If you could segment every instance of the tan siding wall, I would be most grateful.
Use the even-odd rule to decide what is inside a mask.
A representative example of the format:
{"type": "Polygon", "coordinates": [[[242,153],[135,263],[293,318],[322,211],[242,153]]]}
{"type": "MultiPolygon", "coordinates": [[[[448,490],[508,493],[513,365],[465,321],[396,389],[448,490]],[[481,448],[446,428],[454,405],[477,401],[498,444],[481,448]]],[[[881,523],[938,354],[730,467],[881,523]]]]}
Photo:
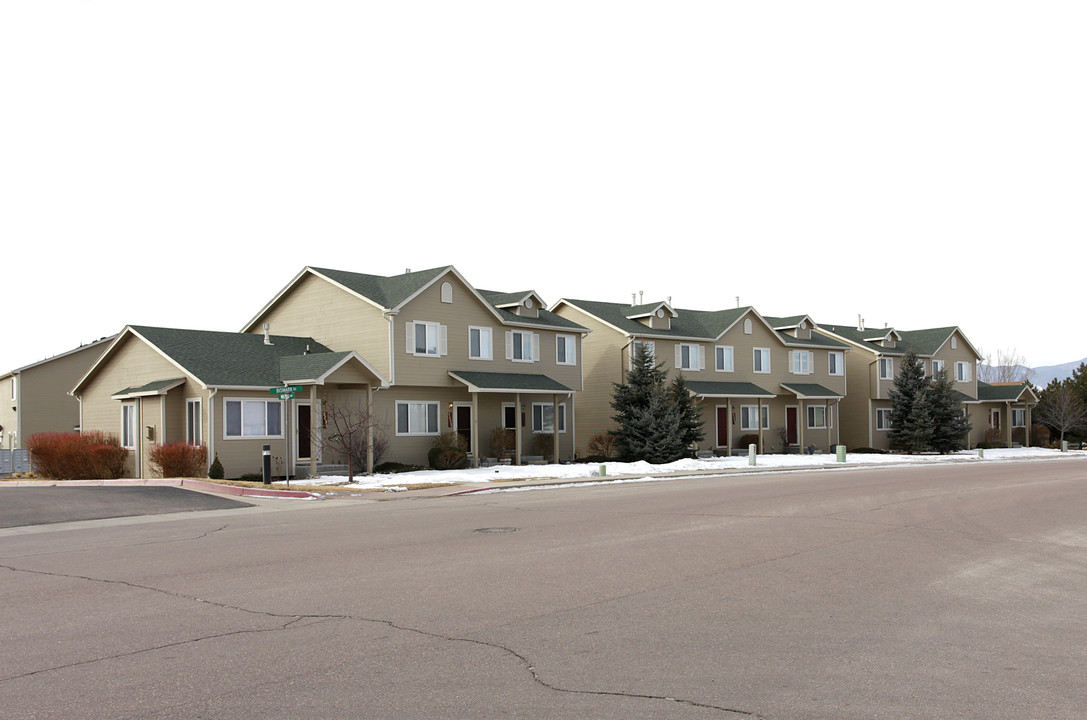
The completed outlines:
{"type": "Polygon", "coordinates": [[[18,379],[11,376],[0,379],[0,426],[4,427],[0,435],[0,447],[5,448],[18,447],[25,447],[21,436],[13,438],[9,435],[18,431],[17,414],[17,401],[12,398],[12,382],[18,383],[18,379]]]}
{"type": "Polygon", "coordinates": [[[307,275],[278,302],[275,307],[255,322],[252,332],[263,333],[262,323],[269,322],[271,334],[311,337],[334,351],[355,350],[387,379],[390,373],[388,341],[389,327],[380,310],[346,291],[318,277],[307,275]]]}
{"type": "MultiPolygon", "coordinates": [[[[223,466],[226,478],[236,478],[243,474],[262,471],[263,456],[262,446],[269,443],[272,460],[272,475],[281,476],[286,472],[287,462],[287,440],[285,436],[266,438],[226,438],[225,405],[226,400],[245,399],[269,400],[269,392],[224,390],[219,392],[214,398],[215,450],[223,466]]],[[[283,409],[284,431],[288,431],[286,408],[283,409]]]]}
{"type": "MultiPolygon", "coordinates": [[[[973,398],[977,398],[976,358],[962,335],[956,332],[953,336],[957,342],[957,349],[952,349],[950,340],[939,349],[934,356],[937,360],[943,360],[949,377],[952,381],[953,388],[973,398]],[[966,362],[970,367],[970,380],[966,382],[960,382],[956,380],[956,362],[966,362]]],[[[931,374],[931,362],[927,362],[926,369],[931,374]]]]}

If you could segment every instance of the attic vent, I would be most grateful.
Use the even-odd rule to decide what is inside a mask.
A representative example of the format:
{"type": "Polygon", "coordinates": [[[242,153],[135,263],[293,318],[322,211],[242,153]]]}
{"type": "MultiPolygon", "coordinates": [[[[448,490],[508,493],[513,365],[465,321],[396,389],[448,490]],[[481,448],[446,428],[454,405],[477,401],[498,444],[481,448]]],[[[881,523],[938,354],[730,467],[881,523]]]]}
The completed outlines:
{"type": "Polygon", "coordinates": [[[443,282],[441,289],[441,302],[446,303],[453,303],[453,291],[451,283],[447,282],[443,282]]]}
{"type": "Polygon", "coordinates": [[[264,345],[272,345],[270,337],[270,326],[268,323],[264,323],[263,327],[264,335],[264,345]]]}

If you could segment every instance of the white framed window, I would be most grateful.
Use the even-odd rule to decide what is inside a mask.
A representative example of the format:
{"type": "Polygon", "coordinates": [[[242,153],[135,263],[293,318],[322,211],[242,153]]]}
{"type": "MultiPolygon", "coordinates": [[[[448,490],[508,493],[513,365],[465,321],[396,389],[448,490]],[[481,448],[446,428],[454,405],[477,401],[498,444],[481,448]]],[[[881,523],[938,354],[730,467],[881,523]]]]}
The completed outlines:
{"type": "Polygon", "coordinates": [[[127,448],[134,448],[136,445],[136,404],[133,402],[122,403],[121,410],[121,446],[127,448]]]}
{"type": "Polygon", "coordinates": [[[1012,408],[1011,413],[1012,428],[1026,427],[1026,410],[1022,408],[1012,408]]]}
{"type": "Polygon", "coordinates": [[[893,378],[893,362],[892,358],[885,357],[881,357],[878,361],[879,380],[880,379],[884,380],[893,378]]]}
{"type": "Polygon", "coordinates": [[[576,336],[570,335],[556,335],[556,363],[560,365],[576,365],[576,336]]]}
{"type": "Polygon", "coordinates": [[[469,326],[469,359],[493,360],[493,336],[492,329],[488,327],[477,327],[469,326]]]}
{"type": "Polygon", "coordinates": [[[703,369],[705,365],[705,350],[703,346],[695,344],[678,343],[675,347],[675,368],[682,370],[691,370],[695,371],[703,369]]]}
{"type": "Polygon", "coordinates": [[[447,326],[434,322],[415,321],[406,324],[407,352],[418,357],[439,357],[447,354],[447,326]]]}
{"type": "Polygon", "coordinates": [[[283,402],[278,400],[227,398],[224,400],[225,416],[225,426],[224,430],[226,438],[278,438],[283,436],[283,402]]]}
{"type": "Polygon", "coordinates": [[[931,362],[932,368],[932,374],[934,378],[938,373],[944,369],[944,361],[940,360],[933,359],[931,362]]]}
{"type": "Polygon", "coordinates": [[[827,409],[825,405],[809,405],[807,408],[807,425],[808,429],[824,429],[828,427],[827,418],[827,409]]]}
{"type": "Polygon", "coordinates": [[[753,371],[756,373],[770,373],[770,350],[767,348],[753,348],[753,371]]]}
{"type": "MultiPolygon", "coordinates": [[[[532,432],[537,433],[554,433],[554,407],[552,403],[533,403],[532,408],[532,432]]],[[[558,407],[559,413],[558,433],[566,433],[566,408],[565,403],[560,403],[558,407]]]]}
{"type": "Polygon", "coordinates": [[[502,408],[503,429],[511,430],[515,430],[518,424],[517,419],[517,407],[511,403],[503,403],[502,408]]]}
{"type": "Polygon", "coordinates": [[[828,354],[828,374],[834,376],[839,376],[844,375],[844,352],[836,351],[830,351],[828,354]]]}
{"type": "Polygon", "coordinates": [[[201,426],[202,422],[201,403],[201,399],[187,399],[186,404],[186,443],[193,445],[199,445],[202,441],[202,433],[201,426]]]}
{"type": "Polygon", "coordinates": [[[745,318],[743,325],[743,332],[748,335],[752,334],[753,329],[752,322],[750,318],[745,318]]]}
{"type": "Polygon", "coordinates": [[[790,351],[790,372],[793,374],[811,374],[812,370],[812,353],[809,351],[790,351]]]}
{"type": "Polygon", "coordinates": [[[634,340],[631,345],[631,358],[633,359],[637,354],[639,347],[645,347],[648,353],[649,359],[655,359],[655,341],[634,340]]]}
{"type": "Polygon", "coordinates": [[[970,382],[972,379],[971,364],[966,362],[956,362],[955,366],[956,368],[956,380],[960,382],[970,382]]]}
{"type": "Polygon", "coordinates": [[[734,372],[734,348],[731,346],[715,346],[715,366],[717,371],[722,372],[734,372]]]}
{"type": "Polygon", "coordinates": [[[430,401],[397,401],[396,406],[396,434],[409,436],[434,435],[439,434],[439,403],[430,401]]]}
{"type": "Polygon", "coordinates": [[[532,362],[539,361],[539,335],[524,331],[506,331],[506,359],[521,362],[532,362]]]}
{"type": "Polygon", "coordinates": [[[887,431],[891,429],[891,410],[886,408],[876,409],[876,429],[879,431],[887,431]]]}
{"type": "MultiPolygon", "coordinates": [[[[755,405],[745,405],[740,408],[741,421],[740,424],[741,430],[756,431],[759,429],[759,406],[755,405]]],[[[769,429],[769,406],[762,406],[761,411],[761,421],[762,429],[769,429]]]]}
{"type": "Polygon", "coordinates": [[[1001,417],[999,409],[994,409],[990,411],[990,427],[996,429],[1000,429],[1001,425],[1000,421],[1001,417]]]}

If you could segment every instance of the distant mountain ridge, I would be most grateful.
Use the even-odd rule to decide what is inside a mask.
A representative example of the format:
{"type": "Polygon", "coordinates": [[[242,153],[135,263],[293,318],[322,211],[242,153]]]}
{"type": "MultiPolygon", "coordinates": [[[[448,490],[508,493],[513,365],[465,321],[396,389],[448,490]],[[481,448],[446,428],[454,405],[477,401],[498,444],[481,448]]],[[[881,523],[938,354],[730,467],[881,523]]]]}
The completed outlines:
{"type": "Polygon", "coordinates": [[[1075,361],[1056,365],[1037,367],[1033,369],[1034,373],[1032,379],[1032,383],[1039,388],[1045,388],[1053,379],[1062,380],[1072,376],[1073,371],[1077,369],[1082,364],[1087,362],[1087,358],[1075,361]]]}

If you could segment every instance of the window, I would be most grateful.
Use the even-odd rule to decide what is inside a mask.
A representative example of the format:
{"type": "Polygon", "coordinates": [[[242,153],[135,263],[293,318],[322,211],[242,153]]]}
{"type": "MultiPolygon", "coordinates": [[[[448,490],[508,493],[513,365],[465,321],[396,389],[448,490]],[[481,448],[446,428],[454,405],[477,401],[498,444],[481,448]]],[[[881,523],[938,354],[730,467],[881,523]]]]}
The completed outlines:
{"type": "Polygon", "coordinates": [[[828,353],[828,375],[840,376],[844,374],[844,352],[832,351],[828,353]]]}
{"type": "Polygon", "coordinates": [[[767,348],[755,348],[753,352],[753,369],[755,373],[770,373],[770,350],[767,348]]]}
{"type": "Polygon", "coordinates": [[[722,372],[734,372],[734,350],[732,346],[718,346],[715,348],[716,364],[716,370],[722,372]]]}
{"type": "Polygon", "coordinates": [[[827,428],[827,410],[825,405],[809,405],[807,408],[807,427],[810,429],[823,429],[827,428]]]}
{"type": "Polygon", "coordinates": [[[970,364],[965,362],[956,362],[956,380],[960,382],[970,382],[972,378],[970,364]]]}
{"type": "Polygon", "coordinates": [[[681,343],[676,345],[676,349],[675,368],[683,370],[701,370],[704,366],[704,348],[696,344],[685,344],[681,343]]]}
{"type": "Polygon", "coordinates": [[[811,374],[812,353],[808,351],[790,351],[790,372],[794,374],[811,374]]]}
{"type": "Polygon", "coordinates": [[[469,327],[469,355],[470,359],[493,360],[492,341],[492,329],[485,327],[469,327]]]}
{"type": "Polygon", "coordinates": [[[562,365],[576,365],[576,337],[571,335],[558,335],[556,338],[556,363],[562,365]]]}
{"type": "Polygon", "coordinates": [[[503,428],[509,430],[515,430],[517,427],[517,409],[515,405],[511,404],[503,404],[502,410],[503,414],[503,428]]]}
{"type": "Polygon", "coordinates": [[[507,331],[506,336],[506,359],[522,362],[531,362],[539,360],[538,335],[524,331],[507,331]]]}
{"type": "Polygon", "coordinates": [[[1013,428],[1026,427],[1026,410],[1022,408],[1018,409],[1013,408],[1011,411],[1012,425],[1013,428]]]}
{"type": "Polygon", "coordinates": [[[932,365],[932,374],[935,378],[940,372],[944,370],[944,361],[934,359],[931,361],[932,365]]]}
{"type": "Polygon", "coordinates": [[[282,437],[282,402],[278,400],[262,400],[225,399],[226,424],[225,433],[226,438],[261,438],[282,437]]]}
{"type": "Polygon", "coordinates": [[[891,379],[893,376],[893,360],[890,358],[881,357],[878,362],[879,370],[879,379],[891,379]]]}
{"type": "Polygon", "coordinates": [[[396,402],[396,435],[435,435],[439,433],[438,420],[439,404],[435,402],[421,402],[400,401],[396,402]]]}
{"type": "MultiPolygon", "coordinates": [[[[753,431],[758,430],[759,406],[752,405],[741,406],[741,430],[753,431]]],[[[764,405],[761,409],[762,429],[769,429],[769,407],[764,405]]]]}
{"type": "Polygon", "coordinates": [[[447,354],[447,327],[434,322],[423,322],[418,321],[406,323],[407,353],[422,357],[439,357],[447,354]]]}
{"type": "Polygon", "coordinates": [[[122,447],[129,448],[134,448],[136,444],[136,408],[135,403],[123,403],[121,407],[121,441],[122,447]]]}
{"type": "Polygon", "coordinates": [[[886,431],[891,429],[891,409],[876,409],[876,429],[880,431],[886,431]]]}
{"type": "Polygon", "coordinates": [[[644,341],[636,340],[632,342],[631,349],[631,355],[632,359],[636,356],[639,347],[645,347],[651,359],[655,358],[655,343],[652,341],[644,341]]]}
{"type": "MultiPolygon", "coordinates": [[[[532,408],[532,431],[535,433],[554,433],[554,406],[550,403],[533,403],[532,408]]],[[[565,404],[558,404],[559,416],[558,433],[566,433],[565,412],[565,404]]]]}
{"type": "Polygon", "coordinates": [[[990,427],[996,429],[1000,429],[1001,426],[1000,421],[1000,411],[996,409],[992,409],[990,413],[990,427]]]}
{"type": "Polygon", "coordinates": [[[201,423],[201,399],[190,399],[186,401],[186,443],[193,445],[198,445],[202,442],[201,423]]]}

